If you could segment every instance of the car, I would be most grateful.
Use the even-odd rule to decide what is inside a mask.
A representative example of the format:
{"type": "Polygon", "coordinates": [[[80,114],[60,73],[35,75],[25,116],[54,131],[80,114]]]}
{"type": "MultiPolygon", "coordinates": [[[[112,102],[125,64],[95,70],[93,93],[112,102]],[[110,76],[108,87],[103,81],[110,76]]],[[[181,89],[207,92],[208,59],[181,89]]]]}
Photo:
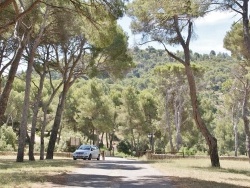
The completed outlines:
{"type": "Polygon", "coordinates": [[[100,152],[98,147],[94,145],[83,145],[79,146],[73,154],[73,158],[74,160],[81,159],[85,160],[88,159],[88,160],[95,159],[100,160],[100,152]]]}

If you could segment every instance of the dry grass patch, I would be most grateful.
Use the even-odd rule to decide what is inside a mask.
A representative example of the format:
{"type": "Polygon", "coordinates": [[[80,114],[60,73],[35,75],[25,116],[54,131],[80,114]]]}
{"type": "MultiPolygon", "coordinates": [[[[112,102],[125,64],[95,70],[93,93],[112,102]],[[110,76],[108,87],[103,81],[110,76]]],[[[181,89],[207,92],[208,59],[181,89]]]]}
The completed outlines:
{"type": "Polygon", "coordinates": [[[79,163],[70,159],[63,159],[43,160],[31,161],[25,160],[24,162],[18,163],[11,157],[4,157],[0,156],[0,186],[5,188],[14,187],[35,187],[32,185],[39,184],[56,184],[59,182],[65,181],[64,175],[71,171],[79,163]]]}
{"type": "Polygon", "coordinates": [[[211,187],[226,188],[233,187],[231,188],[242,187],[250,187],[250,165],[248,161],[242,161],[222,160],[220,161],[221,165],[221,168],[212,168],[211,164],[209,159],[167,159],[169,160],[158,161],[152,164],[152,165],[160,170],[165,174],[170,177],[175,187],[197,188],[204,187],[211,187]]]}

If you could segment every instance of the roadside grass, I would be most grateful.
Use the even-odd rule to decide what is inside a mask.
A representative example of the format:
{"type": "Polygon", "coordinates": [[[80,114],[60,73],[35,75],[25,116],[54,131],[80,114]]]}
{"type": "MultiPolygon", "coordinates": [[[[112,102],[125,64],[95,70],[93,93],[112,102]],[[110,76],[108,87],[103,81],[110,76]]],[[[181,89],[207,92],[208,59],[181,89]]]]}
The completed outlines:
{"type": "MultiPolygon", "coordinates": [[[[186,158],[182,159],[171,159],[152,161],[147,161],[153,166],[158,169],[169,178],[170,181],[174,188],[229,188],[250,187],[250,163],[247,161],[220,160],[221,168],[212,168],[209,159],[195,159],[186,158]]],[[[75,161],[70,158],[62,158],[56,157],[52,160],[43,160],[29,161],[26,159],[21,163],[17,163],[15,160],[15,156],[0,156],[0,188],[9,188],[16,187],[14,188],[30,187],[34,188],[43,187],[51,187],[57,184],[61,184],[66,181],[65,175],[70,172],[75,168],[84,165],[80,160],[75,161]]]]}
{"type": "Polygon", "coordinates": [[[250,163],[247,161],[222,160],[220,160],[221,168],[215,168],[211,167],[210,159],[167,159],[160,161],[152,161],[152,166],[158,169],[168,176],[173,185],[178,188],[209,188],[211,187],[222,188],[250,187],[250,163]]]}
{"type": "Polygon", "coordinates": [[[71,170],[77,166],[77,162],[67,158],[56,158],[52,160],[42,160],[30,161],[26,160],[23,162],[16,162],[13,156],[0,156],[0,187],[6,188],[19,187],[35,187],[36,184],[51,183],[55,184],[65,180],[64,175],[71,170]]]}

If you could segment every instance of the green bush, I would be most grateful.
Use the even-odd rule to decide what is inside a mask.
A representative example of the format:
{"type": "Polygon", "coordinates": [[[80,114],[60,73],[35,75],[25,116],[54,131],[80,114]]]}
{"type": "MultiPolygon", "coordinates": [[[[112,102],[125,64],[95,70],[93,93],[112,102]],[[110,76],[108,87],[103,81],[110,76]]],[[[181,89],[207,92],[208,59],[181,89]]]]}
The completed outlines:
{"type": "Polygon", "coordinates": [[[197,151],[195,148],[181,147],[179,151],[185,153],[183,154],[188,156],[190,155],[194,155],[198,152],[197,151]]]}
{"type": "Polygon", "coordinates": [[[117,145],[117,149],[119,153],[120,152],[130,155],[131,153],[131,145],[127,140],[123,140],[117,145]]]}
{"type": "Polygon", "coordinates": [[[0,127],[0,150],[3,151],[12,151],[16,150],[16,145],[17,137],[15,133],[11,127],[4,125],[0,127]]]}
{"type": "Polygon", "coordinates": [[[156,148],[155,151],[156,154],[163,154],[164,152],[165,151],[161,148],[156,148]]]}

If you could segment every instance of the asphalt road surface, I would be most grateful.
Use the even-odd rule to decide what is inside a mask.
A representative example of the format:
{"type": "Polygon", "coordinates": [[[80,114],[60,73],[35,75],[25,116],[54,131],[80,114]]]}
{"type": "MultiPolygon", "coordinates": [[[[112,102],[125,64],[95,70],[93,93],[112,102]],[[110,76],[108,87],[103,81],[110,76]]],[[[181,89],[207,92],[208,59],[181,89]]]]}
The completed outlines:
{"type": "Polygon", "coordinates": [[[152,168],[147,162],[134,160],[130,160],[119,158],[106,157],[105,161],[101,160],[99,161],[95,160],[87,161],[89,160],[83,161],[83,165],[79,168],[77,168],[73,173],[67,174],[67,178],[64,184],[59,187],[75,187],[73,188],[82,187],[92,187],[123,188],[135,188],[139,187],[148,188],[172,188],[169,179],[156,169],[152,168]]]}

